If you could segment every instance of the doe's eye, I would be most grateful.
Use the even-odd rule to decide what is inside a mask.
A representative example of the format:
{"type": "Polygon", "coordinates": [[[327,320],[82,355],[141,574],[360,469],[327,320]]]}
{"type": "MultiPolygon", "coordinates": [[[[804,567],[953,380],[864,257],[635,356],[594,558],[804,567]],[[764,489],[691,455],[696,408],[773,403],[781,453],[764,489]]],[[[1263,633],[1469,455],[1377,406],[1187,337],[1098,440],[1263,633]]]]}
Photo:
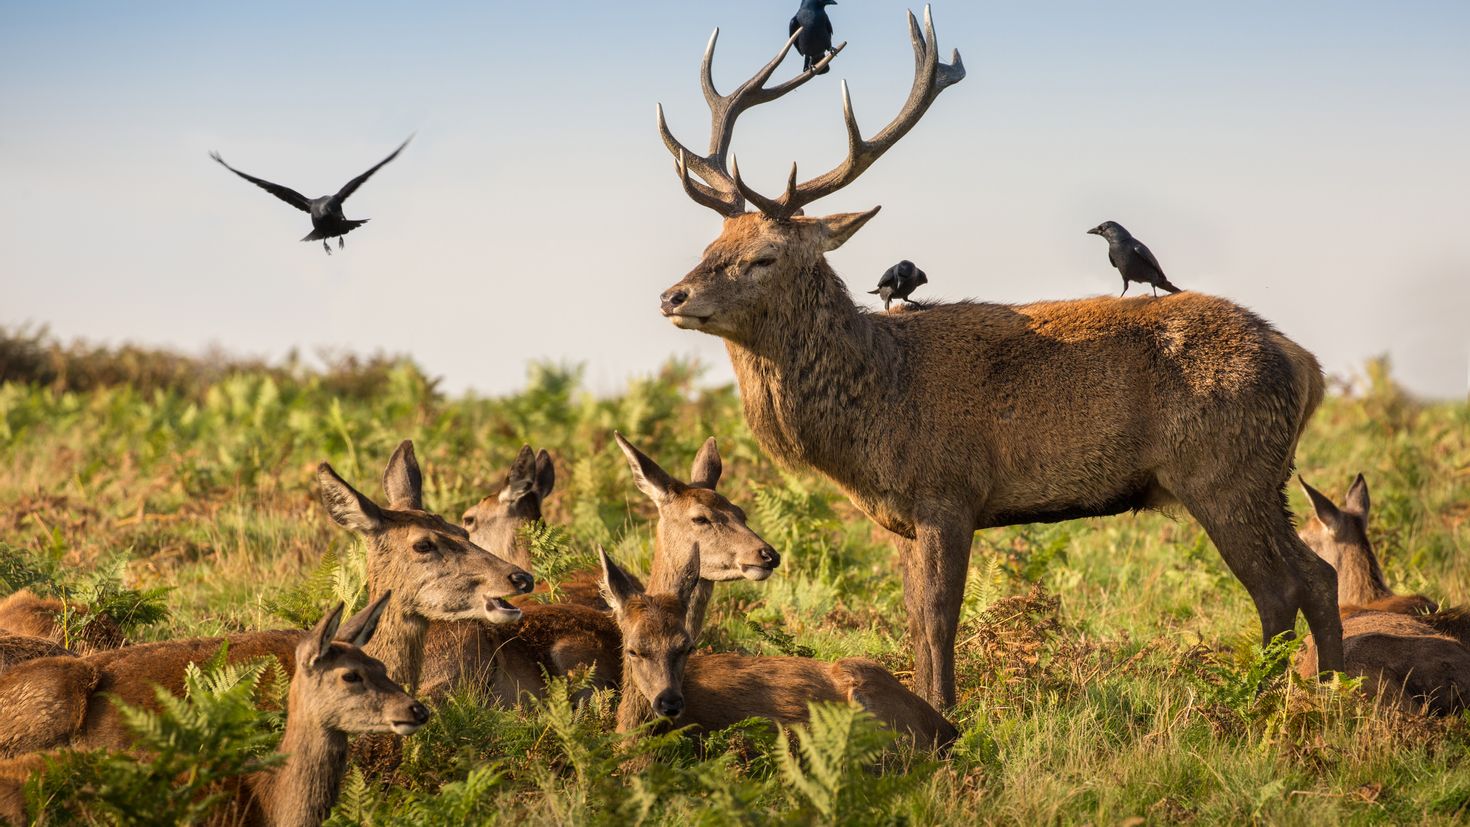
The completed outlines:
{"type": "Polygon", "coordinates": [[[469,528],[474,526],[476,522],[476,518],[472,515],[467,514],[463,517],[462,521],[465,527],[469,528]]]}
{"type": "Polygon", "coordinates": [[[362,679],[361,675],[356,672],[350,672],[352,671],[343,673],[342,680],[347,683],[360,683],[362,679]]]}
{"type": "Polygon", "coordinates": [[[695,516],[692,521],[694,524],[702,526],[707,526],[711,524],[711,520],[707,517],[703,516],[695,516]]]}
{"type": "Polygon", "coordinates": [[[413,544],[413,550],[420,553],[427,553],[432,552],[435,548],[433,541],[426,538],[418,541],[413,544]]]}

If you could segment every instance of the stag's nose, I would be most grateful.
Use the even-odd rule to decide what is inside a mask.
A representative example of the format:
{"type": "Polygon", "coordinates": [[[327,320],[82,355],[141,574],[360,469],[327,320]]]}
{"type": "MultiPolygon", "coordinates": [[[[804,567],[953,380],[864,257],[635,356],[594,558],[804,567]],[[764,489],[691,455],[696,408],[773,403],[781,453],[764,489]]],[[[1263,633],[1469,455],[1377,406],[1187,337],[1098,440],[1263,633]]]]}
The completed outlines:
{"type": "Polygon", "coordinates": [[[530,593],[534,588],[534,577],[528,573],[521,570],[509,575],[509,580],[512,586],[520,593],[530,593]]]}
{"type": "Polygon", "coordinates": [[[762,563],[768,567],[773,568],[778,567],[780,563],[780,555],[775,549],[769,546],[766,546],[758,550],[758,555],[762,561],[762,563]]]}
{"type": "Polygon", "coordinates": [[[428,721],[430,717],[430,712],[428,708],[420,702],[415,701],[410,708],[409,712],[412,717],[413,722],[418,725],[422,725],[428,721]]]}
{"type": "Polygon", "coordinates": [[[679,718],[684,708],[684,700],[680,694],[671,690],[666,690],[657,696],[652,705],[655,712],[660,716],[672,719],[679,718]]]}
{"type": "Polygon", "coordinates": [[[661,297],[661,312],[665,315],[669,315],[673,313],[688,300],[689,294],[687,290],[682,288],[671,288],[663,293],[661,297]]]}

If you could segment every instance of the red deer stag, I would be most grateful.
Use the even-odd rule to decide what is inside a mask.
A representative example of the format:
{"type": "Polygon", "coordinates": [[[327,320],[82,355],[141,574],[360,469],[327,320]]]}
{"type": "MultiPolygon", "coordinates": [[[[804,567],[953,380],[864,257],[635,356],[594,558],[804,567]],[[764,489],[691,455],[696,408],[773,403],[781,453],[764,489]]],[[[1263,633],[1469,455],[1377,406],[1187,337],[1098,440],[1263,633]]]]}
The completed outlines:
{"type": "MultiPolygon", "coordinates": [[[[421,474],[410,442],[404,441],[394,453],[383,478],[390,505],[381,507],[346,483],[325,462],[318,471],[322,499],[333,520],[363,536],[368,546],[368,587],[374,597],[390,590],[397,597],[382,615],[369,653],[381,660],[395,681],[416,688],[424,656],[424,638],[431,620],[485,619],[495,622],[513,622],[521,613],[503,598],[532,589],[532,576],[472,544],[464,530],[423,509],[421,474]]],[[[63,746],[124,748],[132,738],[109,698],[115,696],[133,706],[156,707],[155,684],[181,694],[186,665],[207,660],[227,641],[232,661],[273,654],[288,672],[294,668],[294,652],[304,633],[300,630],[277,630],[141,644],[81,657],[52,657],[29,661],[0,674],[0,706],[11,713],[0,721],[0,757],[63,746]]]]}
{"type": "MultiPolygon", "coordinates": [[[[310,826],[321,824],[334,805],[347,764],[348,734],[383,732],[410,735],[429,719],[429,711],[389,678],[383,663],[362,651],[374,633],[389,596],[385,594],[342,624],[343,605],[339,603],[312,631],[303,635],[294,650],[295,671],[288,692],[286,727],[277,750],[287,757],[283,765],[241,779],[232,798],[206,822],[212,825],[310,826]]],[[[0,813],[18,824],[25,823],[22,805],[22,775],[0,767],[0,813]]],[[[36,770],[37,758],[28,755],[7,763],[36,770]]]]}
{"type": "Polygon", "coordinates": [[[1319,640],[1326,670],[1343,666],[1334,574],[1294,533],[1284,491],[1300,433],[1324,392],[1320,368],[1314,357],[1251,312],[1226,300],[1196,293],[1119,300],[1112,297],[1018,305],[959,302],[915,312],[877,313],[858,307],[823,255],[838,248],[879,211],[803,216],[803,207],[848,185],[912,129],[940,93],[966,76],[958,54],[942,64],[927,7],[923,32],[909,14],[917,73],[900,115],[869,140],[862,137],[843,86],[849,157],[832,171],[798,185],[794,168],[783,195],[773,200],[752,190],[728,156],[736,118],[748,108],[781,96],[810,79],[810,71],[776,87],[764,87],[786,50],[729,95],[718,95],[711,80],[712,38],[700,74],[713,122],[709,154],[700,156],[674,139],[659,110],[658,127],[688,196],[725,216],[723,230],[694,269],[661,295],[661,312],[678,327],[723,337],[733,364],[747,421],[761,446],[783,466],[822,472],[875,522],[897,535],[917,687],[925,699],[946,708],[955,702],[953,650],[973,531],[991,527],[1109,515],[1179,503],[1199,520],[1257,607],[1264,638],[1291,632],[1299,608],[1319,640]]]}
{"type": "Polygon", "coordinates": [[[603,585],[623,636],[623,685],[618,713],[618,729],[624,733],[657,718],[706,730],[722,729],[751,717],[763,717],[783,725],[806,722],[812,701],[857,702],[891,728],[929,749],[946,747],[958,735],[954,727],[930,705],[911,692],[877,662],[851,657],[829,663],[808,658],[717,654],[693,655],[695,638],[687,624],[688,603],[700,582],[698,549],[687,557],[683,570],[672,574],[673,591],[647,593],[603,552],[603,585]]]}

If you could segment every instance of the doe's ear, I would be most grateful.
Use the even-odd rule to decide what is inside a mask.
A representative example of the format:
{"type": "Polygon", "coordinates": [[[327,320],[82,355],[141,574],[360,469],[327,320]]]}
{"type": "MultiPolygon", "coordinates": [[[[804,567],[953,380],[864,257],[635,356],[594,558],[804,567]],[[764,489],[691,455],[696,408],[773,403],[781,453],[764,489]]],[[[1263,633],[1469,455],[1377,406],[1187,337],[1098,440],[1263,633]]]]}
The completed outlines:
{"type": "Polygon", "coordinates": [[[1317,518],[1332,532],[1337,532],[1343,521],[1343,514],[1333,502],[1299,476],[1299,482],[1310,500],[1317,518]]]}
{"type": "Polygon", "coordinates": [[[1364,476],[1359,473],[1347,492],[1342,510],[1359,515],[1366,525],[1369,516],[1370,504],[1369,490],[1364,476]]]}
{"type": "Polygon", "coordinates": [[[321,619],[308,636],[304,644],[310,647],[307,652],[309,662],[314,663],[324,657],[330,650],[331,641],[335,638],[345,606],[343,602],[338,602],[335,607],[331,610],[321,619]]]}
{"type": "Polygon", "coordinates": [[[390,459],[384,473],[383,486],[390,508],[404,510],[422,510],[422,477],[411,440],[405,440],[398,445],[390,459]]]}
{"type": "Polygon", "coordinates": [[[722,463],[715,437],[711,436],[707,439],[698,452],[692,464],[688,486],[696,488],[715,490],[722,472],[722,463]]]}
{"type": "Polygon", "coordinates": [[[500,501],[511,502],[531,492],[534,483],[535,473],[535,453],[529,444],[522,446],[511,466],[506,478],[506,482],[499,496],[500,501]]]}
{"type": "Polygon", "coordinates": [[[621,615],[630,600],[642,592],[630,576],[609,557],[604,549],[599,546],[598,551],[603,574],[601,586],[604,597],[615,614],[621,615]]]}
{"type": "Polygon", "coordinates": [[[358,648],[363,648],[373,637],[381,617],[393,593],[389,590],[384,592],[381,596],[343,623],[335,638],[349,643],[358,648]]]}
{"type": "Polygon", "coordinates": [[[623,452],[633,474],[635,483],[640,490],[657,504],[661,505],[680,489],[680,484],[669,475],[655,462],[632,445],[619,432],[614,432],[615,441],[623,452]]]}
{"type": "Polygon", "coordinates": [[[812,219],[821,227],[821,236],[819,244],[823,252],[830,252],[839,248],[880,211],[881,206],[876,206],[867,212],[855,213],[843,213],[812,219]]]}
{"type": "Polygon", "coordinates": [[[327,462],[318,466],[318,478],[323,503],[334,521],[345,528],[362,533],[378,531],[383,525],[383,515],[378,506],[343,480],[327,462]]]}
{"type": "Polygon", "coordinates": [[[537,454],[535,464],[536,472],[535,485],[537,493],[540,499],[544,500],[551,494],[555,484],[555,474],[554,465],[551,458],[546,450],[542,449],[537,454]]]}

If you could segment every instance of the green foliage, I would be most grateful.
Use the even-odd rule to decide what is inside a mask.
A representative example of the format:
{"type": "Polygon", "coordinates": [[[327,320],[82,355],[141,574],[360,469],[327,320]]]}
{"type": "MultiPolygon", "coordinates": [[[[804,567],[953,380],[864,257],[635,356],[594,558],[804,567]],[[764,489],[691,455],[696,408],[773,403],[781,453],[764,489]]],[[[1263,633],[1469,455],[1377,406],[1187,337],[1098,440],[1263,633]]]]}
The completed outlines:
{"type": "Polygon", "coordinates": [[[857,823],[874,824],[894,821],[893,808],[894,801],[915,787],[919,779],[917,775],[890,774],[874,776],[870,770],[893,740],[893,733],[880,725],[872,715],[855,704],[810,703],[810,724],[793,728],[795,746],[784,740],[776,754],[780,775],[792,807],[789,820],[802,824],[829,825],[857,823]]]}
{"type": "Polygon", "coordinates": [[[361,544],[353,543],[342,554],[330,549],[324,552],[318,565],[300,582],[281,590],[264,602],[267,610],[297,627],[310,627],[320,619],[322,606],[329,606],[341,602],[345,604],[345,616],[349,616],[364,606],[367,599],[367,569],[366,550],[361,544]]]}
{"type": "Polygon", "coordinates": [[[116,703],[123,720],[133,733],[140,756],[102,751],[60,753],[48,761],[46,772],[31,776],[25,791],[31,813],[45,813],[52,823],[192,825],[200,822],[235,794],[230,783],[279,763],[281,758],[270,751],[280,736],[257,709],[257,690],[271,660],[229,665],[224,647],[204,668],[190,663],[185,674],[185,697],[180,698],[159,687],[157,691],[159,710],[155,711],[116,703]]]}

